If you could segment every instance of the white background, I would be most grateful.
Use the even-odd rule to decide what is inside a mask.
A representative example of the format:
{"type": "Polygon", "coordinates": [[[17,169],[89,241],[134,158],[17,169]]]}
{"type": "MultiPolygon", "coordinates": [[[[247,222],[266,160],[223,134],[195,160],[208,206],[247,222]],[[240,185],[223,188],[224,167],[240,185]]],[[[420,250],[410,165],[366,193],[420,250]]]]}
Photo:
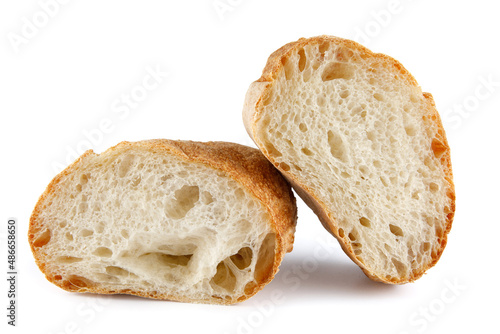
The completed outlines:
{"type": "Polygon", "coordinates": [[[0,200],[2,276],[6,275],[6,223],[9,216],[18,218],[18,328],[6,326],[6,279],[0,284],[2,333],[68,333],[130,333],[155,332],[219,333],[324,332],[421,333],[498,332],[499,291],[497,283],[499,217],[498,138],[500,87],[499,15],[494,1],[433,1],[429,0],[325,1],[206,0],[201,1],[118,1],[74,0],[44,9],[52,15],[43,14],[42,4],[50,0],[1,1],[0,10],[0,57],[1,173],[0,200]],[[372,282],[345,256],[335,240],[322,227],[315,215],[299,199],[299,218],[294,251],[287,255],[275,280],[253,298],[235,306],[200,305],[150,300],[127,296],[100,297],[66,292],[49,283],[35,265],[26,238],[29,217],[39,195],[59,170],[90,145],[98,153],[119,142],[155,138],[231,141],[251,145],[241,121],[243,98],[250,83],[259,77],[269,54],[287,42],[324,33],[358,40],[376,52],[386,53],[402,62],[423,88],[433,94],[444,122],[451,148],[457,195],[457,213],[446,250],[438,264],[416,283],[395,287],[372,282]],[[139,91],[148,71],[169,72],[133,107],[124,109],[123,95],[139,91]]]}

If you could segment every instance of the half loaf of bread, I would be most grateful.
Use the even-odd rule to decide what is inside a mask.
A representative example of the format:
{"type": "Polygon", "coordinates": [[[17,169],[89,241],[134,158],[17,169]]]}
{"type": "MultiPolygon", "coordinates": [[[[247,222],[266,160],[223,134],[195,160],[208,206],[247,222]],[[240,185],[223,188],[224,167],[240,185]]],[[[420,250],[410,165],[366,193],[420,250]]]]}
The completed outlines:
{"type": "Polygon", "coordinates": [[[152,298],[204,303],[229,304],[245,300],[256,293],[272,280],[285,253],[292,250],[297,213],[294,196],[288,183],[258,150],[237,144],[218,142],[207,143],[163,140],[135,142],[123,142],[101,154],[88,151],[75,162],[54,178],[40,198],[31,217],[29,229],[29,240],[36,262],[49,281],[68,291],[114,294],[129,294],[152,298]]]}
{"type": "Polygon", "coordinates": [[[270,56],[260,79],[253,83],[248,90],[244,107],[243,116],[247,132],[269,160],[287,177],[297,192],[316,213],[326,229],[338,239],[343,249],[363,270],[370,278],[387,283],[405,283],[416,279],[437,262],[445,247],[455,211],[455,197],[449,149],[444,130],[431,95],[422,91],[413,77],[399,62],[383,54],[377,54],[352,41],[328,36],[302,39],[284,46],[270,56]]]}

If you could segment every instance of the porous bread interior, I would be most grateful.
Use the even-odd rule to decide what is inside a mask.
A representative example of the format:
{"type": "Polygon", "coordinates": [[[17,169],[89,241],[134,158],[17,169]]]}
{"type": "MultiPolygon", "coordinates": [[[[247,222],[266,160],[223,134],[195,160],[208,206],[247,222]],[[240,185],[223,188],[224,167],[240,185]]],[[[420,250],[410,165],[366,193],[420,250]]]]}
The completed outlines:
{"type": "Polygon", "coordinates": [[[385,59],[366,55],[327,41],[319,44],[308,44],[292,51],[290,55],[282,60],[283,66],[266,94],[262,96],[255,119],[254,137],[267,156],[272,157],[273,163],[310,191],[325,207],[328,215],[337,225],[327,226],[340,240],[345,250],[357,259],[359,264],[377,277],[389,282],[409,281],[422,274],[422,267],[427,269],[440,250],[446,227],[446,215],[452,211],[450,198],[446,195],[449,188],[440,160],[444,146],[437,137],[439,131],[435,115],[423,115],[429,106],[420,89],[399,72],[389,69],[385,59]]]}
{"type": "Polygon", "coordinates": [[[45,273],[70,290],[84,291],[89,287],[97,287],[101,290],[119,293],[140,292],[144,295],[166,294],[177,298],[204,302],[216,299],[232,302],[252,291],[274,260],[275,234],[268,223],[270,218],[265,208],[238,183],[222,172],[201,164],[184,161],[173,155],[155,154],[139,147],[125,152],[110,151],[85,157],[78,163],[77,172],[64,176],[53,193],[49,194],[38,218],[40,229],[34,239],[33,245],[45,264],[45,273]]]}

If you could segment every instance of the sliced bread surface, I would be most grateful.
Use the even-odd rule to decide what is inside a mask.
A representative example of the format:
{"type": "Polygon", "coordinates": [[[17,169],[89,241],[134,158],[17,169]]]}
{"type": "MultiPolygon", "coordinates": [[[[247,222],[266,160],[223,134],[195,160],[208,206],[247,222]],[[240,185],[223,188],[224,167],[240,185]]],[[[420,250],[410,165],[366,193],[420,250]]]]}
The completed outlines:
{"type": "Polygon", "coordinates": [[[129,294],[152,298],[201,303],[230,304],[247,299],[256,293],[272,280],[285,253],[292,249],[297,214],[294,198],[290,186],[258,150],[237,144],[221,142],[197,142],[162,140],[152,140],[139,142],[123,142],[100,154],[89,151],[54,178],[40,198],[31,217],[29,229],[29,240],[36,262],[49,281],[68,291],[114,294],[129,294]]]}
{"type": "Polygon", "coordinates": [[[246,96],[243,112],[244,123],[248,133],[267,158],[274,164],[291,183],[297,192],[318,216],[326,229],[338,239],[343,249],[363,270],[370,278],[387,283],[400,284],[416,280],[438,261],[446,244],[455,211],[455,193],[452,178],[450,151],[442,124],[431,95],[423,92],[411,74],[397,61],[385,55],[374,53],[355,42],[331,36],[320,36],[289,43],[271,54],[260,79],[251,84],[246,96]]]}

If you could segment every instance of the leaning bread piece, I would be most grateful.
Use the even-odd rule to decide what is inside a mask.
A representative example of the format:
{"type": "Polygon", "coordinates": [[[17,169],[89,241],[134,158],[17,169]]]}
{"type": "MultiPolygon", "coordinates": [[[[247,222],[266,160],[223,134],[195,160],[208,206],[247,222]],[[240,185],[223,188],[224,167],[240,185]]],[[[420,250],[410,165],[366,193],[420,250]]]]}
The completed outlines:
{"type": "Polygon", "coordinates": [[[363,270],[370,278],[387,283],[399,284],[415,280],[437,262],[445,246],[455,210],[455,199],[449,148],[441,122],[431,95],[422,91],[413,77],[399,62],[385,55],[374,53],[353,41],[327,36],[320,36],[287,44],[271,55],[260,79],[252,84],[247,93],[243,114],[246,130],[264,154],[289,180],[297,192],[316,213],[326,229],[338,239],[343,249],[363,270]]]}
{"type": "Polygon", "coordinates": [[[183,141],[151,140],[133,143],[123,142],[101,154],[89,151],[53,179],[39,200],[31,217],[29,229],[29,240],[36,262],[49,281],[66,290],[108,294],[129,294],[152,298],[204,303],[229,304],[248,299],[272,280],[285,253],[292,250],[296,218],[295,199],[289,185],[258,150],[233,143],[215,142],[204,143],[183,141]]]}

